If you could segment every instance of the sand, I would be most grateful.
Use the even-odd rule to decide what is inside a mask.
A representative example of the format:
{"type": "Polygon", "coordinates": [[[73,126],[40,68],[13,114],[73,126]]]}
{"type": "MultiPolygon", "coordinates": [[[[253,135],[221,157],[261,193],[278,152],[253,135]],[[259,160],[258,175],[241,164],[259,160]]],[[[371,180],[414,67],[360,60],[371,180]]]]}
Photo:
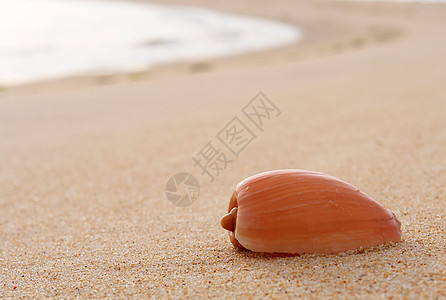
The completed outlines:
{"type": "Polygon", "coordinates": [[[0,298],[175,298],[179,297],[254,298],[351,298],[446,299],[445,189],[446,175],[446,5],[349,3],[314,1],[197,1],[181,1],[225,11],[267,17],[300,25],[307,33],[301,44],[274,50],[197,63],[182,63],[157,68],[144,74],[123,74],[100,78],[88,76],[6,89],[0,93],[0,298]],[[399,244],[354,254],[281,257],[238,251],[232,247],[226,233],[219,225],[219,218],[225,213],[232,191],[240,180],[258,172],[282,168],[300,168],[325,172],[352,183],[394,212],[402,223],[403,241],[399,244]],[[199,197],[190,207],[173,206],[166,198],[165,185],[171,175],[186,171],[197,178],[201,187],[199,197]],[[252,131],[256,138],[236,156],[225,148],[216,136],[236,116],[252,131]],[[232,161],[211,182],[192,161],[209,141],[232,161]],[[282,111],[264,122],[261,130],[248,120],[241,110],[260,90],[282,111]]]}

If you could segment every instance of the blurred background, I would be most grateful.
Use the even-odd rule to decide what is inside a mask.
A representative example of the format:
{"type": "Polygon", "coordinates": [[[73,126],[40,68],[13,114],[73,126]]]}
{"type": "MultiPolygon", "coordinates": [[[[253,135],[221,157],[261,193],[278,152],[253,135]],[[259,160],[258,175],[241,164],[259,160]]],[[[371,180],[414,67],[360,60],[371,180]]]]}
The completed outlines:
{"type": "Polygon", "coordinates": [[[121,72],[135,72],[145,70],[152,66],[175,61],[200,60],[221,56],[265,49],[293,43],[300,39],[300,32],[298,28],[277,22],[250,17],[230,15],[195,7],[164,5],[158,5],[128,1],[108,1],[68,0],[64,1],[44,0],[33,1],[29,0],[8,1],[2,0],[0,13],[1,27],[0,64],[0,85],[18,84],[83,74],[111,74],[121,72]]]}

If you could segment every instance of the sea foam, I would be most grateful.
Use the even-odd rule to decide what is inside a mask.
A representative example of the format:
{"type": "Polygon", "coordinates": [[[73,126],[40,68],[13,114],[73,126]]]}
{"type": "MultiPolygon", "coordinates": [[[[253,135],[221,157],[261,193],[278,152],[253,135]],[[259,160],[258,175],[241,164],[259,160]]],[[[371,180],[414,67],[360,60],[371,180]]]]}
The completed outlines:
{"type": "Polygon", "coordinates": [[[178,6],[157,5],[127,2],[94,0],[0,0],[0,84],[13,84],[51,78],[89,73],[103,73],[144,69],[159,64],[178,61],[205,59],[264,49],[296,42],[302,35],[299,28],[279,22],[249,17],[244,17],[214,12],[206,9],[178,6]]]}

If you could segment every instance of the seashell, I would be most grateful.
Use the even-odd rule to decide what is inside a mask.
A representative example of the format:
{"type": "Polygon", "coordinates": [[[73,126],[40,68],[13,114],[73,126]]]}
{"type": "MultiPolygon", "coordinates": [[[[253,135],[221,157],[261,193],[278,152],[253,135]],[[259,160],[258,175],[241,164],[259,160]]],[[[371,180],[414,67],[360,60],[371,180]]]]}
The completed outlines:
{"type": "Polygon", "coordinates": [[[229,231],[230,241],[237,247],[257,252],[297,254],[310,253],[333,253],[370,248],[391,242],[398,242],[401,238],[401,224],[393,213],[353,186],[341,180],[323,173],[293,169],[287,170],[276,170],[262,173],[249,177],[238,184],[230,200],[228,212],[221,220],[221,226],[229,231]]]}

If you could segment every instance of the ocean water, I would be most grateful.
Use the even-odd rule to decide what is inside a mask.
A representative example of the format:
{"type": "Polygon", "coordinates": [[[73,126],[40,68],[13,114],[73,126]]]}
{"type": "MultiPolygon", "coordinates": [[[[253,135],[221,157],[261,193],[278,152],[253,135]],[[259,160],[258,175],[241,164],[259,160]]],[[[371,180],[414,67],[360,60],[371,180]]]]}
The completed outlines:
{"type": "Polygon", "coordinates": [[[263,49],[296,42],[302,35],[301,31],[296,27],[268,20],[230,15],[192,7],[151,5],[128,2],[94,0],[0,0],[0,84],[12,84],[86,73],[105,73],[109,72],[139,70],[158,64],[177,61],[204,59],[263,49]]]}

